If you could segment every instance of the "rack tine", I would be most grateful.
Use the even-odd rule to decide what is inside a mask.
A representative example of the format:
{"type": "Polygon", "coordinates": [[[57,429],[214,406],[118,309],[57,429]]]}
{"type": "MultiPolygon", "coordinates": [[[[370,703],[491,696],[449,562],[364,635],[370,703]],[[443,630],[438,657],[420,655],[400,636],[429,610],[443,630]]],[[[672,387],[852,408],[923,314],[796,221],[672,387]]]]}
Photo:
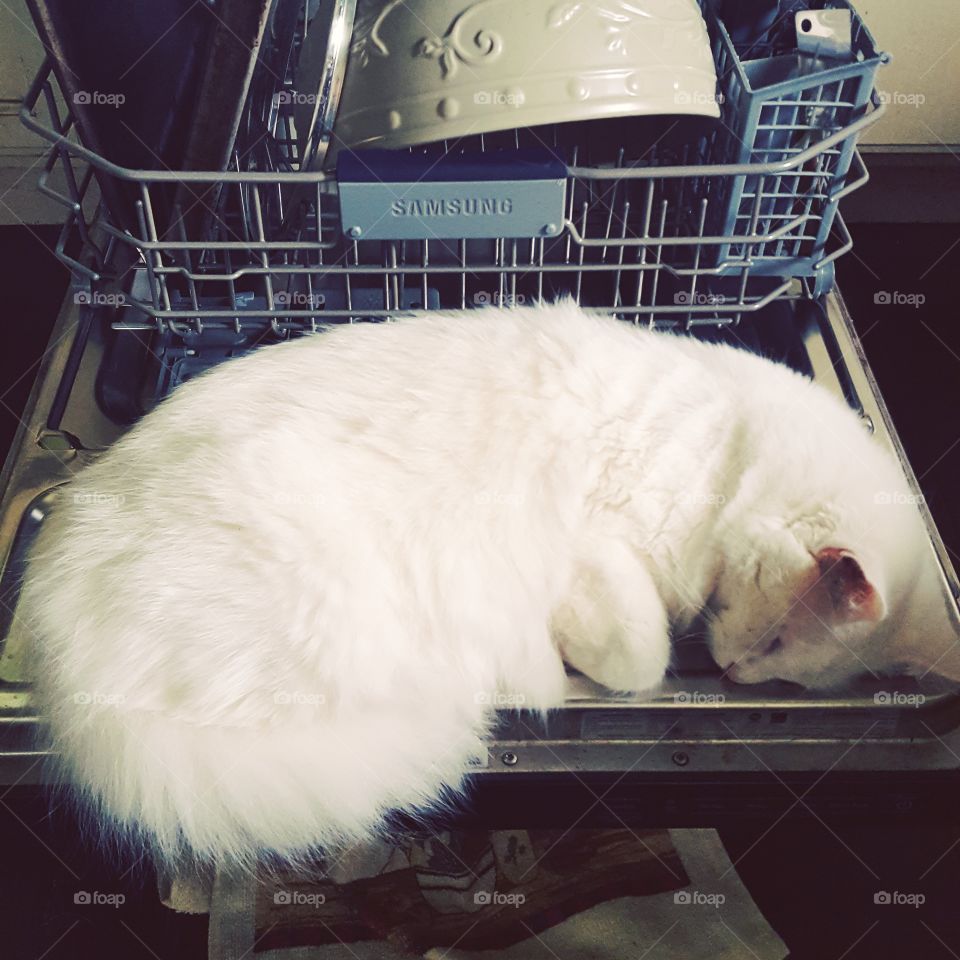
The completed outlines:
{"type": "MultiPolygon", "coordinates": [[[[156,263],[154,258],[159,258],[159,252],[153,251],[145,258],[146,274],[151,293],[152,304],[156,312],[165,309],[169,309],[169,299],[166,294],[163,275],[155,272],[156,263]]],[[[139,226],[143,236],[147,237],[149,235],[143,199],[137,201],[135,208],[139,226]]],[[[144,184],[143,189],[147,189],[144,184]]]]}
{"type": "MultiPolygon", "coordinates": [[[[609,240],[611,233],[614,214],[616,206],[616,198],[620,180],[614,180],[608,203],[608,212],[604,238],[609,240]]],[[[618,151],[616,163],[616,168],[621,168],[623,163],[624,153],[624,148],[620,147],[618,151]]],[[[608,247],[603,245],[601,255],[601,262],[606,262],[608,247]]]]}
{"type": "MultiPolygon", "coordinates": [[[[582,275],[584,262],[585,246],[581,244],[579,248],[579,268],[576,272],[575,277],[575,300],[578,305],[581,303],[582,285],[582,275]]],[[[581,236],[586,236],[587,224],[589,208],[589,203],[584,201],[582,207],[581,225],[580,230],[581,236]]]]}
{"type": "MultiPolygon", "coordinates": [[[[651,309],[648,315],[648,325],[652,330],[655,325],[655,311],[662,259],[663,244],[657,244],[655,250],[655,260],[656,268],[653,273],[650,305],[651,309]]],[[[661,206],[659,222],[658,237],[662,239],[665,235],[668,207],[668,201],[665,197],[661,202],[661,206]]]]}
{"type": "Polygon", "coordinates": [[[421,263],[424,268],[422,276],[421,294],[422,296],[422,306],[424,310],[429,309],[429,292],[428,275],[426,269],[429,265],[429,239],[425,238],[423,241],[421,263]]]}
{"type": "MultiPolygon", "coordinates": [[[[402,310],[402,296],[405,290],[405,282],[406,274],[401,275],[395,272],[392,275],[392,282],[394,302],[394,306],[397,311],[402,310]]],[[[398,265],[397,244],[395,241],[391,241],[390,247],[391,257],[391,267],[395,269],[398,265]]],[[[401,242],[399,263],[406,264],[405,249],[403,242],[401,242]]]]}
{"type": "MultiPolygon", "coordinates": [[[[695,243],[694,248],[694,255],[688,306],[694,307],[697,302],[700,265],[701,255],[703,247],[701,243],[695,243]]],[[[697,229],[697,237],[702,238],[704,234],[708,201],[705,197],[700,204],[700,212],[697,229]]],[[[691,330],[694,313],[688,312],[687,316],[686,329],[691,330]]]]}
{"type": "MultiPolygon", "coordinates": [[[[573,221],[575,198],[580,184],[580,180],[570,180],[569,187],[568,207],[566,215],[569,221],[573,221]]],[[[565,243],[565,262],[570,264],[572,237],[568,230],[565,243]]],[[[577,166],[578,150],[578,146],[574,145],[572,152],[572,162],[573,166],[577,166]]]]}
{"type": "MultiPolygon", "coordinates": [[[[192,276],[193,271],[191,254],[189,249],[183,249],[182,254],[187,268],[189,272],[187,280],[191,306],[199,311],[199,301],[196,284],[192,276]]],[[[178,237],[181,243],[186,243],[188,238],[180,204],[174,204],[172,214],[173,220],[177,227],[178,237]]],[[[202,322],[198,312],[195,320],[197,333],[202,332],[202,322]]]]}
{"type": "MultiPolygon", "coordinates": [[[[613,307],[615,308],[620,305],[620,291],[621,271],[618,269],[614,275],[614,281],[612,294],[613,298],[613,307]]],[[[624,240],[626,237],[629,219],[630,205],[629,199],[624,202],[620,239],[624,240]]],[[[622,265],[624,260],[625,246],[621,243],[618,248],[618,264],[622,265]]]]}
{"type": "MultiPolygon", "coordinates": [[[[157,243],[158,239],[156,224],[151,203],[149,189],[147,183],[141,183],[141,199],[137,205],[137,212],[139,224],[144,235],[153,243],[157,243]]],[[[162,255],[155,247],[151,256],[146,258],[148,266],[148,276],[152,265],[155,275],[155,280],[159,289],[159,301],[162,307],[168,311],[172,308],[165,275],[158,269],[163,267],[162,255]]],[[[171,320],[170,325],[171,329],[176,329],[176,323],[171,320]]]]}
{"type": "MultiPolygon", "coordinates": [[[[254,219],[257,241],[259,245],[261,265],[265,268],[270,268],[269,255],[265,246],[266,241],[260,197],[259,184],[253,184],[252,194],[254,219]]],[[[272,278],[269,272],[264,272],[263,279],[268,311],[276,310],[272,278]]],[[[270,322],[272,332],[279,337],[283,337],[287,334],[280,325],[276,317],[271,317],[270,322]]],[[[251,247],[251,253],[255,252],[251,247]]]]}
{"type": "MultiPolygon", "coordinates": [[[[496,264],[502,267],[506,265],[506,260],[505,239],[499,236],[495,243],[495,250],[496,264]]],[[[501,307],[504,303],[506,288],[506,274],[501,270],[499,274],[498,296],[497,303],[501,307]]]]}
{"type": "MultiPolygon", "coordinates": [[[[355,322],[355,317],[352,312],[353,308],[353,300],[351,282],[351,274],[349,270],[349,253],[348,251],[347,269],[344,274],[345,278],[345,290],[347,310],[350,312],[347,320],[351,323],[355,322]]],[[[358,243],[355,239],[352,243],[352,250],[354,265],[359,265],[359,254],[358,243]]]]}
{"type": "MultiPolygon", "coordinates": [[[[647,184],[644,202],[643,229],[642,237],[649,240],[650,234],[650,224],[653,208],[654,190],[655,182],[651,179],[647,184]]],[[[638,271],[635,306],[640,306],[642,302],[643,287],[646,271],[643,267],[647,262],[648,246],[645,244],[637,247],[637,258],[641,267],[638,271]]],[[[634,316],[634,322],[639,324],[639,310],[634,316]]]]}
{"type": "Polygon", "coordinates": [[[538,241],[539,245],[539,253],[537,263],[539,268],[536,272],[537,280],[537,304],[543,304],[543,271],[545,244],[545,238],[540,237],[538,241]]]}

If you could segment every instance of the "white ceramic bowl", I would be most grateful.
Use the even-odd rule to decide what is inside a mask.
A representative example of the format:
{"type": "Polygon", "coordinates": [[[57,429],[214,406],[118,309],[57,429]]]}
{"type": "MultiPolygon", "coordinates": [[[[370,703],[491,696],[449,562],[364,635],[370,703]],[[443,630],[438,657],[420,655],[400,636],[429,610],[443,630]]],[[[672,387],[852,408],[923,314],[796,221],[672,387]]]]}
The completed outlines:
{"type": "Polygon", "coordinates": [[[523,126],[639,114],[695,114],[717,118],[716,77],[707,31],[696,0],[611,0],[572,2],[546,0],[360,0],[335,129],[335,142],[340,146],[399,147],[523,126]]]}

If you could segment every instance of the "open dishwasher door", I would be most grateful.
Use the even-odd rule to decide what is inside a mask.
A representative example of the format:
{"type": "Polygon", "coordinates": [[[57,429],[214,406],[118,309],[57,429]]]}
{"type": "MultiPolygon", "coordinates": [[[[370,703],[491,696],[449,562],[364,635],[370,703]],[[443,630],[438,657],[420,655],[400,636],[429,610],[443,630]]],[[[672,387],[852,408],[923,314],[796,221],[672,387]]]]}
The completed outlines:
{"type": "MultiPolygon", "coordinates": [[[[475,760],[473,816],[514,818],[523,807],[523,795],[534,797],[548,783],[554,803],[547,812],[540,803],[526,813],[541,818],[609,817],[612,809],[631,819],[701,822],[795,806],[800,788],[818,784],[818,796],[855,816],[887,800],[901,814],[906,810],[926,811],[936,795],[929,777],[960,776],[960,693],[932,678],[875,678],[825,696],[785,684],[741,686],[724,679],[696,639],[682,644],[676,672],[657,695],[641,699],[614,695],[579,675],[570,675],[566,705],[543,721],[531,713],[506,709],[487,751],[475,760]],[[828,796],[826,788],[841,781],[843,788],[828,796]]],[[[3,608],[0,671],[0,783],[35,783],[43,778],[42,718],[34,708],[29,662],[31,637],[15,613],[25,555],[47,512],[50,491],[124,432],[123,413],[147,405],[197,370],[240,349],[214,338],[209,349],[188,346],[172,332],[145,343],[111,325],[114,307],[79,302],[71,294],[60,317],[22,429],[4,471],[0,521],[3,608]]],[[[819,300],[779,300],[728,329],[703,328],[702,336],[733,341],[782,359],[842,395],[898,457],[922,508],[919,492],[838,292],[819,300]]],[[[943,621],[931,628],[958,633],[957,583],[936,530],[926,515],[930,537],[923,575],[941,592],[943,621]]]]}
{"type": "MultiPolygon", "coordinates": [[[[23,122],[53,145],[43,181],[60,165],[70,173],[62,200],[70,211],[63,238],[79,239],[80,254],[60,252],[79,285],[62,310],[22,428],[2,476],[0,508],[0,782],[34,782],[44,774],[29,659],[31,640],[16,617],[18,585],[27,551],[48,510],[49,492],[182,382],[223,360],[336,323],[384,320],[424,312],[547,302],[562,296],[625,321],[739,345],[791,365],[841,395],[897,454],[914,493],[920,495],[840,296],[833,288],[834,261],[853,246],[838,209],[840,201],[868,179],[855,147],[858,136],[884,112],[872,86],[875,72],[887,60],[852,9],[849,61],[815,61],[785,77],[762,68],[796,65],[795,30],[772,29],[743,48],[716,16],[715,4],[702,3],[717,71],[720,119],[634,117],[510,129],[393,151],[341,154],[336,172],[302,169],[284,98],[261,131],[269,161],[226,172],[118,168],[79,143],[43,106],[56,100],[56,79],[45,66],[24,101],[23,122]],[[205,232],[159,230],[152,212],[179,179],[217,195],[205,232]],[[91,215],[85,192],[95,169],[137,186],[136,229],[120,229],[130,216],[91,215]]],[[[960,775],[960,692],[931,679],[876,679],[827,696],[784,685],[740,687],[722,679],[700,642],[681,643],[677,674],[651,699],[622,698],[571,675],[565,705],[542,722],[531,714],[504,709],[493,739],[473,764],[474,796],[517,823],[525,788],[550,783],[554,809],[578,815],[615,807],[607,792],[629,793],[629,816],[675,823],[777,809],[761,797],[771,789],[790,807],[797,798],[843,776],[834,801],[857,816],[882,796],[911,810],[923,810],[925,784],[960,775]]],[[[940,599],[931,631],[959,636],[957,580],[921,500],[930,535],[921,576],[940,599]]]]}

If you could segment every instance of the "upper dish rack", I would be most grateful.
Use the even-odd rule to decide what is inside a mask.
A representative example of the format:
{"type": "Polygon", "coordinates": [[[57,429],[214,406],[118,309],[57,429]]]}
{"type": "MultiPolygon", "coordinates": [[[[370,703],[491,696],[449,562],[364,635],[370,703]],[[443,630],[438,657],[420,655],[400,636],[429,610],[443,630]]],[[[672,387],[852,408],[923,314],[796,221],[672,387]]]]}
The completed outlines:
{"type": "Polygon", "coordinates": [[[872,95],[875,70],[886,61],[853,11],[853,61],[819,61],[818,69],[764,83],[758,61],[795,52],[794,17],[811,5],[789,0],[777,21],[745,50],[739,50],[705,3],[718,77],[719,121],[688,117],[678,124],[658,118],[585,121],[548,127],[523,128],[412,148],[380,165],[374,153],[352,155],[333,172],[300,172],[289,97],[277,90],[272,111],[248,104],[247,129],[261,116],[260,135],[229,173],[122,169],[76,142],[74,121],[48,61],[23,100],[22,122],[53,144],[40,180],[40,190],[70,209],[57,253],[86,284],[91,301],[115,307],[115,328],[201,334],[210,328],[285,336],[343,320],[380,319],[423,310],[535,302],[571,294],[583,305],[654,326],[726,325],[780,297],[820,295],[833,285],[833,262],[853,245],[836,205],[869,178],[854,146],[860,133],[880,117],[884,109],[872,95]],[[497,225],[479,231],[464,217],[448,217],[442,231],[415,217],[391,234],[390,205],[437,185],[483,185],[497,225]],[[94,173],[128,182],[136,195],[134,217],[114,218],[101,205],[90,211],[94,173]],[[511,208],[509,197],[525,195],[542,188],[545,215],[534,224],[511,208]],[[131,285],[124,279],[138,262],[148,283],[131,285]],[[55,169],[64,185],[53,187],[55,169]]]}

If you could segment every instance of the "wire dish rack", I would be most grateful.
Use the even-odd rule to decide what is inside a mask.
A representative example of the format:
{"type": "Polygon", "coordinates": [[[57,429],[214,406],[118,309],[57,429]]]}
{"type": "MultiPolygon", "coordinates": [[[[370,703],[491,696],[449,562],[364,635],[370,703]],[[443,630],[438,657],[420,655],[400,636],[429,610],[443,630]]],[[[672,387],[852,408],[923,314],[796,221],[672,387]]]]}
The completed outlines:
{"type": "Polygon", "coordinates": [[[57,252],[85,285],[89,302],[115,308],[113,327],[197,335],[215,329],[246,335],[287,336],[333,322],[388,318],[426,310],[542,302],[568,294],[587,307],[660,328],[731,324],[779,298],[821,295],[833,285],[833,262],[853,245],[836,205],[869,178],[855,147],[858,135],[884,112],[873,93],[874,72],[886,59],[853,11],[853,62],[825,61],[765,85],[756,65],[796,55],[795,14],[818,3],[784,2],[780,18],[746,49],[739,49],[704,0],[717,69],[721,118],[631,118],[518,129],[411,148],[400,157],[344,152],[337,171],[299,172],[289,84],[273,93],[272,109],[250,103],[244,128],[252,133],[228,173],[125,169],[83,147],[49,62],[44,65],[23,102],[22,121],[52,144],[39,187],[70,210],[57,252]],[[499,215],[480,237],[465,217],[445,218],[441,229],[426,215],[391,235],[387,212],[413,189],[433,184],[441,169],[447,183],[484,184],[499,215]],[[113,217],[101,205],[90,211],[95,175],[132,183],[138,197],[134,217],[113,217]],[[532,190],[530,169],[552,199],[555,213],[532,225],[509,214],[509,191],[532,190]],[[374,207],[366,228],[350,221],[345,204],[369,186],[374,207]],[[405,170],[404,178],[346,175],[353,170],[405,170]],[[147,282],[130,285],[129,265],[138,263],[147,282]],[[483,177],[484,164],[507,173],[483,177]],[[116,225],[136,222],[136,232],[116,225]]]}

